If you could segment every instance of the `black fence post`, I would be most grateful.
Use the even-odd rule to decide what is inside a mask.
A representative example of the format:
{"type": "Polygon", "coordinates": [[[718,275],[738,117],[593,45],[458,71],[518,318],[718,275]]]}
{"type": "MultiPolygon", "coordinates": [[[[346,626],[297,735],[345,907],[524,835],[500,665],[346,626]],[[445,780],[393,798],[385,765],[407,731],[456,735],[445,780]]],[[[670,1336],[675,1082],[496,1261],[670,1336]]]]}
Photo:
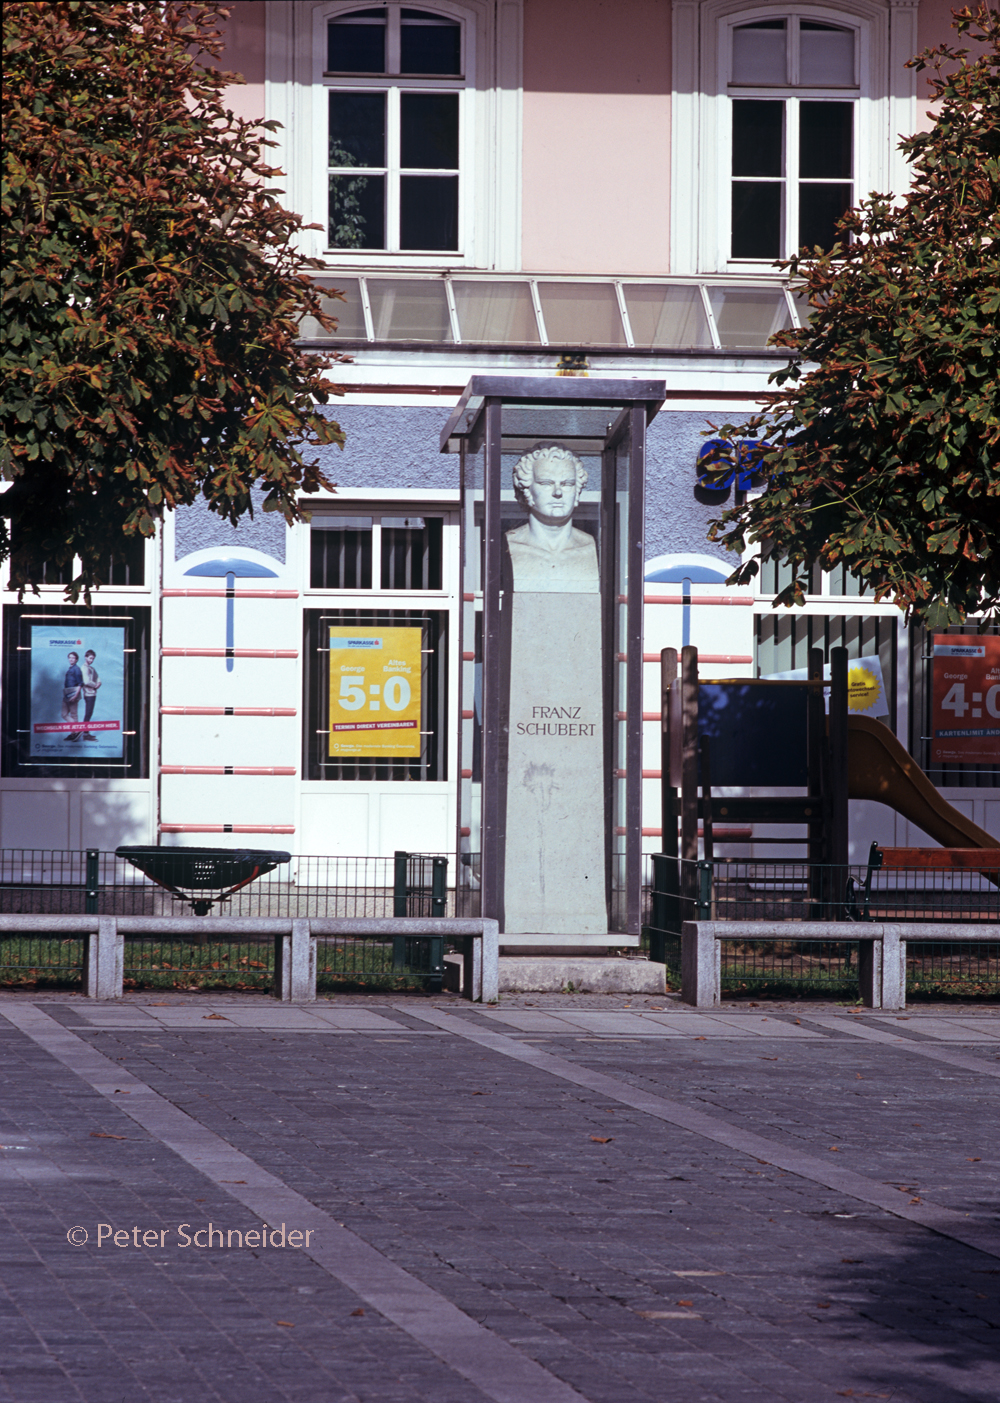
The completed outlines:
{"type": "Polygon", "coordinates": [[[713,862],[702,860],[697,863],[698,879],[698,896],[695,920],[700,921],[711,921],[713,862]]]}
{"type": "Polygon", "coordinates": [[[408,871],[409,853],[397,849],[394,853],[393,917],[407,917],[408,881],[408,871]]]}
{"type": "Polygon", "coordinates": [[[87,849],[86,854],[86,869],[85,914],[97,914],[99,910],[100,864],[100,852],[96,849],[87,849]]]}
{"type": "Polygon", "coordinates": [[[448,859],[444,857],[434,857],[432,861],[432,882],[431,915],[435,917],[442,917],[446,916],[447,898],[447,875],[448,859]]]}

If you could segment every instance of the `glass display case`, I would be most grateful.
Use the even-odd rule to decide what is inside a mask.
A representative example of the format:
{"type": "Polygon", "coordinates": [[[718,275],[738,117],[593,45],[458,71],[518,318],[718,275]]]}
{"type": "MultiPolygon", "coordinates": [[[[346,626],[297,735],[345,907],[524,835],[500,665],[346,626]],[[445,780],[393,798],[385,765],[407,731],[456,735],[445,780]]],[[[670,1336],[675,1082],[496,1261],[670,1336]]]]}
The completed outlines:
{"type": "Polygon", "coordinates": [[[499,919],[501,932],[519,945],[615,945],[617,935],[637,939],[641,923],[641,824],[643,493],[646,426],[665,398],[663,381],[481,376],[471,379],[441,437],[441,450],[461,455],[463,571],[459,839],[466,908],[499,919]]]}

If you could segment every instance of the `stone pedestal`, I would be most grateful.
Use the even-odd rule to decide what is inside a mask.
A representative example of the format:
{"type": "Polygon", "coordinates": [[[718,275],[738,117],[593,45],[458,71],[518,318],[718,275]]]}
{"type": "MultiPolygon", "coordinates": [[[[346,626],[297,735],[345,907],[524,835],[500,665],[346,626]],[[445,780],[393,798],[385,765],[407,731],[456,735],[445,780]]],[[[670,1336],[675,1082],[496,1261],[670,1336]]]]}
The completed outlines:
{"type": "Polygon", "coordinates": [[[587,936],[608,934],[605,879],[604,738],[602,688],[600,599],[594,578],[593,592],[516,591],[509,597],[509,686],[504,884],[504,933],[546,932],[587,936]]]}

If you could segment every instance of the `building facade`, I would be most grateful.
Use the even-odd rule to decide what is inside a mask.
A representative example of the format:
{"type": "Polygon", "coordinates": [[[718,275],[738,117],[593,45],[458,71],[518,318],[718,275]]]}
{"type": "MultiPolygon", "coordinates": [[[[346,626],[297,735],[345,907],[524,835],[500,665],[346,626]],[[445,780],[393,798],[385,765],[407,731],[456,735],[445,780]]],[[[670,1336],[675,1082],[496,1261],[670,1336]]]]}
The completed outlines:
{"type": "MultiPolygon", "coordinates": [[[[463,628],[458,459],[438,452],[441,427],[472,374],[663,379],[667,398],[649,430],[646,475],[646,558],[644,832],[649,851],[659,848],[659,649],[695,643],[705,678],[768,676],[805,667],[808,648],[847,645],[851,657],[877,659],[884,720],[956,808],[1000,836],[1000,774],[987,763],[935,763],[928,734],[932,682],[928,638],[842,573],[816,574],[805,610],[773,610],[781,567],[766,567],[753,590],[724,585],[734,561],[705,538],[723,500],[697,484],[697,460],[708,426],[752,416],[782,355],[766,345],[777,329],[798,324],[804,308],[772,264],[802,244],[827,244],[839,214],[871,190],[903,190],[907,176],[896,143],[927,121],[910,55],[950,34],[947,0],[832,0],[828,3],[753,4],[743,0],[440,0],[418,6],[345,0],[243,0],[232,5],[224,64],[247,79],[230,93],[237,113],[280,121],[274,162],[284,170],[285,201],[316,227],[301,235],[340,322],[334,337],[305,323],[303,342],[353,357],[330,374],[346,391],[329,409],[348,434],[345,450],[320,450],[337,492],[310,499],[311,522],[291,527],[263,512],[234,529],[198,506],[175,512],[156,539],[112,571],[91,608],[66,606],[58,578],[24,603],[5,592],[0,847],[111,848],[122,842],[261,844],[306,853],[387,854],[396,849],[475,854],[476,824],[460,822],[459,785],[475,774],[474,638],[463,628]],[[421,628],[420,744],[415,753],[343,757],[329,742],[337,697],[330,698],[330,628],[421,628]]],[[[862,860],[871,839],[900,844],[928,841],[905,817],[880,804],[852,803],[852,850],[862,860]]],[[[772,852],[751,829],[731,835],[729,852],[772,852]]]]}

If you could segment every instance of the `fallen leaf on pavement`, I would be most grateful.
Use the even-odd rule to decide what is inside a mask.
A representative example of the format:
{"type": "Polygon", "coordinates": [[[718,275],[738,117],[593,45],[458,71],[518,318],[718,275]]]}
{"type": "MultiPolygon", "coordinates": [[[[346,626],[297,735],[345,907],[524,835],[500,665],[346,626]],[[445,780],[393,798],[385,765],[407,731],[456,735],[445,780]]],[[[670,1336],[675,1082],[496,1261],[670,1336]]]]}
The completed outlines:
{"type": "Polygon", "coordinates": [[[839,1147],[837,1146],[831,1146],[829,1148],[831,1152],[839,1152],[839,1147]]]}
{"type": "Polygon", "coordinates": [[[282,1320],[281,1320],[275,1322],[278,1326],[282,1326],[288,1328],[295,1328],[294,1323],[282,1320]]]}
{"type": "Polygon", "coordinates": [[[130,1094],[130,1089],[115,1088],[115,1094],[130,1094]]]}
{"type": "Polygon", "coordinates": [[[596,1143],[605,1144],[610,1143],[614,1137],[602,1137],[591,1135],[591,1140],[596,1143]]]}
{"type": "Polygon", "coordinates": [[[244,1180],[237,1180],[233,1181],[227,1180],[221,1180],[220,1183],[241,1184],[245,1184],[248,1182],[244,1180]]]}
{"type": "Polygon", "coordinates": [[[90,1132],[91,1138],[108,1138],[118,1140],[124,1140],[128,1137],[124,1136],[100,1132],[90,1132]]]}
{"type": "Polygon", "coordinates": [[[981,1157],[967,1157],[967,1162],[981,1162],[981,1157]]]}
{"type": "Polygon", "coordinates": [[[693,1306],[693,1300],[679,1300],[675,1303],[679,1306],[689,1308],[693,1306]]]}
{"type": "Polygon", "coordinates": [[[363,1308],[357,1308],[350,1313],[352,1317],[357,1317],[364,1316],[365,1312],[363,1308]]]}
{"type": "Polygon", "coordinates": [[[817,1302],[815,1307],[822,1309],[826,1309],[830,1308],[831,1302],[817,1302]]]}
{"type": "Polygon", "coordinates": [[[470,1093],[474,1096],[485,1096],[494,1094],[490,1091],[482,1091],[481,1090],[470,1093]]]}
{"type": "Polygon", "coordinates": [[[203,1015],[203,1019],[214,1019],[218,1020],[227,1021],[224,1016],[217,1013],[211,1013],[207,1015],[203,1015]]]}

